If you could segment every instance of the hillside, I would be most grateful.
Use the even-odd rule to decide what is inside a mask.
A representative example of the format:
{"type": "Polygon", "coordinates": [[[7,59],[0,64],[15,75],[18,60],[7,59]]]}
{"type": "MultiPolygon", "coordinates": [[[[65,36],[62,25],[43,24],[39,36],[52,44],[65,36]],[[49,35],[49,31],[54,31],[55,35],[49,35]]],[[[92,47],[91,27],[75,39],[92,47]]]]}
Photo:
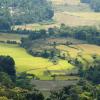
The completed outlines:
{"type": "Polygon", "coordinates": [[[25,25],[19,25],[15,26],[15,29],[22,28],[20,29],[34,30],[39,29],[37,30],[42,29],[46,29],[52,27],[59,27],[59,25],[63,23],[69,26],[82,26],[87,25],[92,26],[96,25],[95,26],[99,27],[100,23],[100,13],[95,12],[90,8],[89,4],[84,3],[80,3],[80,0],[47,0],[51,2],[52,2],[53,7],[54,11],[54,17],[51,19],[53,19],[53,23],[52,21],[47,23],[47,22],[42,24],[38,23],[29,24],[25,25]]]}

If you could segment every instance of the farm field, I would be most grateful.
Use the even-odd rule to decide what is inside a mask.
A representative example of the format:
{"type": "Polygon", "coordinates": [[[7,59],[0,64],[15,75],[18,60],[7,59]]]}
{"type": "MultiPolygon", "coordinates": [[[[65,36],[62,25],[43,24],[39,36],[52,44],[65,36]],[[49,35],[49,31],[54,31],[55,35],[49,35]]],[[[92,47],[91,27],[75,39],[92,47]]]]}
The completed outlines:
{"type": "Polygon", "coordinates": [[[12,34],[10,33],[11,34],[7,33],[0,33],[0,41],[7,41],[8,40],[20,42],[20,41],[22,37],[27,37],[27,35],[12,34]]]}
{"type": "Polygon", "coordinates": [[[72,45],[68,47],[68,46],[63,45],[59,45],[57,48],[62,51],[66,51],[69,52],[72,57],[76,57],[78,53],[81,53],[87,55],[91,55],[95,54],[100,55],[100,47],[95,45],[87,44],[78,44],[76,45],[72,45]]]}
{"type": "MultiPolygon", "coordinates": [[[[62,45],[57,46],[57,50],[58,48],[61,52],[62,50],[62,54],[65,53],[67,55],[69,52],[69,55],[73,58],[79,57],[78,58],[83,64],[86,64],[88,62],[92,63],[93,61],[92,55],[94,55],[95,54],[100,56],[100,47],[95,45],[85,44],[79,44],[77,45],[71,45],[70,47],[62,45]],[[81,57],[77,56],[80,55],[81,55],[81,57]]],[[[87,65],[83,65],[85,66],[87,65]]]]}
{"type": "Polygon", "coordinates": [[[8,44],[0,43],[0,55],[8,55],[14,58],[16,65],[16,67],[17,73],[24,72],[24,71],[30,73],[37,75],[40,79],[49,79],[52,77],[46,76],[44,75],[44,71],[49,70],[59,70],[57,71],[62,70],[70,70],[74,68],[74,66],[73,66],[66,61],[62,60],[61,59],[57,65],[55,65],[47,59],[46,59],[39,57],[34,57],[28,54],[25,50],[26,49],[21,48],[17,45],[8,44]]]}
{"type": "MultiPolygon", "coordinates": [[[[68,71],[69,72],[75,68],[75,67],[67,62],[68,61],[63,60],[59,60],[58,64],[56,65],[55,65],[50,61],[47,59],[45,59],[41,57],[34,57],[30,55],[26,52],[24,48],[19,47],[18,45],[8,44],[0,43],[0,55],[8,55],[14,58],[16,65],[17,74],[18,73],[23,72],[27,72],[33,74],[34,74],[40,78],[40,79],[45,80],[50,80],[53,78],[49,75],[46,75],[45,72],[49,70],[50,72],[51,70],[51,75],[54,74],[59,74],[57,75],[61,74],[64,75],[65,71],[68,71]]],[[[63,52],[69,52],[70,56],[74,58],[76,57],[79,52],[82,52],[82,57],[81,61],[83,58],[90,62],[94,61],[93,60],[91,57],[92,54],[95,54],[100,55],[100,47],[95,45],[83,44],[79,44],[77,45],[71,45],[70,47],[68,46],[61,45],[57,46],[57,49],[61,50],[63,52]]],[[[68,77],[64,77],[58,76],[57,79],[64,80],[68,79],[68,77]]],[[[85,62],[83,61],[82,61],[83,63],[85,62]]]]}
{"type": "Polygon", "coordinates": [[[53,1],[51,2],[55,5],[62,5],[67,4],[74,5],[78,5],[80,2],[80,0],[47,0],[49,1],[53,1]]]}
{"type": "Polygon", "coordinates": [[[91,12],[87,13],[81,12],[83,13],[78,12],[74,13],[70,12],[71,13],[67,12],[59,12],[55,13],[55,14],[54,18],[57,23],[59,24],[63,23],[69,26],[78,26],[82,25],[80,26],[89,25],[93,25],[91,26],[96,25],[97,27],[100,23],[100,16],[99,18],[100,14],[100,13],[89,13],[91,12]]]}
{"type": "Polygon", "coordinates": [[[100,22],[100,13],[90,12],[73,12],[69,13],[71,12],[66,12],[67,14],[79,17],[86,19],[93,20],[99,20],[100,22]]]}

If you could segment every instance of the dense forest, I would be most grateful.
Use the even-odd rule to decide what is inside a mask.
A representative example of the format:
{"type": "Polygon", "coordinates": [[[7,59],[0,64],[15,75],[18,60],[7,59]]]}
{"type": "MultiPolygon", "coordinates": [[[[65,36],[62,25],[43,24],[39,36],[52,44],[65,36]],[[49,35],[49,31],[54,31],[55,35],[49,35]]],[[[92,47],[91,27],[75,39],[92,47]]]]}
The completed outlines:
{"type": "Polygon", "coordinates": [[[91,8],[96,12],[100,12],[100,0],[81,0],[82,3],[89,3],[91,8]]]}
{"type": "Polygon", "coordinates": [[[29,0],[31,1],[25,0],[19,0],[21,1],[15,0],[3,0],[5,1],[0,0],[0,29],[10,29],[11,24],[12,25],[19,24],[25,24],[29,23],[40,22],[46,20],[50,20],[53,16],[54,12],[53,11],[50,3],[45,0],[29,0]]]}

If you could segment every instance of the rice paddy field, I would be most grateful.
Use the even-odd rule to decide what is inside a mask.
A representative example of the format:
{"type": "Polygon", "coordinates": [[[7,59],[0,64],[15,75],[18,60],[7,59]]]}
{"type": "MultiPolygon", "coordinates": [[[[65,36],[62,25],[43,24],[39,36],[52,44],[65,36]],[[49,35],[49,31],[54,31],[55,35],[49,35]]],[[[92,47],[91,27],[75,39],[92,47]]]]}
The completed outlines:
{"type": "MultiPolygon", "coordinates": [[[[72,71],[76,68],[74,66],[69,63],[65,60],[59,60],[58,64],[54,65],[49,59],[45,59],[41,57],[34,57],[28,54],[24,48],[19,47],[19,45],[12,44],[0,43],[0,55],[6,55],[6,56],[8,55],[14,58],[16,65],[17,74],[21,72],[27,72],[33,74],[34,74],[40,78],[42,80],[50,80],[53,78],[49,75],[46,75],[45,72],[49,70],[49,71],[53,72],[50,74],[59,74],[57,75],[61,74],[63,75],[65,71],[68,72],[72,71]]],[[[82,52],[82,59],[86,59],[86,60],[91,62],[94,60],[91,57],[92,54],[95,54],[100,55],[100,47],[95,45],[83,44],[80,44],[76,45],[72,45],[71,47],[62,45],[59,45],[57,48],[61,50],[63,52],[70,52],[68,53],[72,56],[71,57],[75,58],[76,57],[78,53],[82,52]]],[[[63,79],[68,79],[68,77],[63,77],[63,79]]],[[[62,79],[60,75],[59,79],[62,79]]]]}
{"type": "Polygon", "coordinates": [[[57,71],[62,70],[70,70],[74,68],[74,66],[73,66],[66,61],[62,60],[61,59],[57,65],[55,65],[47,59],[46,59],[39,57],[34,57],[28,54],[25,50],[26,49],[21,48],[17,45],[8,44],[0,43],[0,55],[8,55],[14,58],[16,65],[17,74],[18,73],[23,72],[26,72],[34,74],[38,76],[39,78],[44,80],[45,79],[50,79],[51,77],[44,75],[44,71],[51,70],[59,70],[57,71]]]}

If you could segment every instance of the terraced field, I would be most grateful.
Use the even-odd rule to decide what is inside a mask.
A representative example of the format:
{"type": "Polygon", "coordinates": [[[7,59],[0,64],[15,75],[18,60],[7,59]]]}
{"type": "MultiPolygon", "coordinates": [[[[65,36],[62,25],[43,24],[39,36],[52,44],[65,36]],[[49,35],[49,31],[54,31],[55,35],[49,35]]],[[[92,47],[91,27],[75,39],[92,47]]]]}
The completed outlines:
{"type": "Polygon", "coordinates": [[[90,62],[92,65],[93,61],[92,55],[94,55],[95,54],[100,56],[100,47],[95,45],[85,44],[79,44],[77,45],[73,45],[67,46],[61,45],[57,47],[58,49],[62,51],[62,55],[64,52],[67,56],[69,54],[72,58],[76,58],[76,57],[83,63],[84,67],[85,70],[85,68],[90,62]]]}
{"type": "Polygon", "coordinates": [[[39,57],[34,57],[28,54],[25,50],[26,49],[21,48],[17,45],[8,44],[0,43],[0,55],[9,55],[14,58],[16,65],[17,73],[27,71],[25,72],[31,73],[36,75],[41,79],[49,79],[52,77],[45,75],[44,76],[44,71],[51,70],[59,70],[57,71],[62,70],[70,70],[74,68],[74,66],[73,66],[66,61],[62,60],[61,59],[57,65],[55,65],[47,59],[46,59],[39,57]]]}

